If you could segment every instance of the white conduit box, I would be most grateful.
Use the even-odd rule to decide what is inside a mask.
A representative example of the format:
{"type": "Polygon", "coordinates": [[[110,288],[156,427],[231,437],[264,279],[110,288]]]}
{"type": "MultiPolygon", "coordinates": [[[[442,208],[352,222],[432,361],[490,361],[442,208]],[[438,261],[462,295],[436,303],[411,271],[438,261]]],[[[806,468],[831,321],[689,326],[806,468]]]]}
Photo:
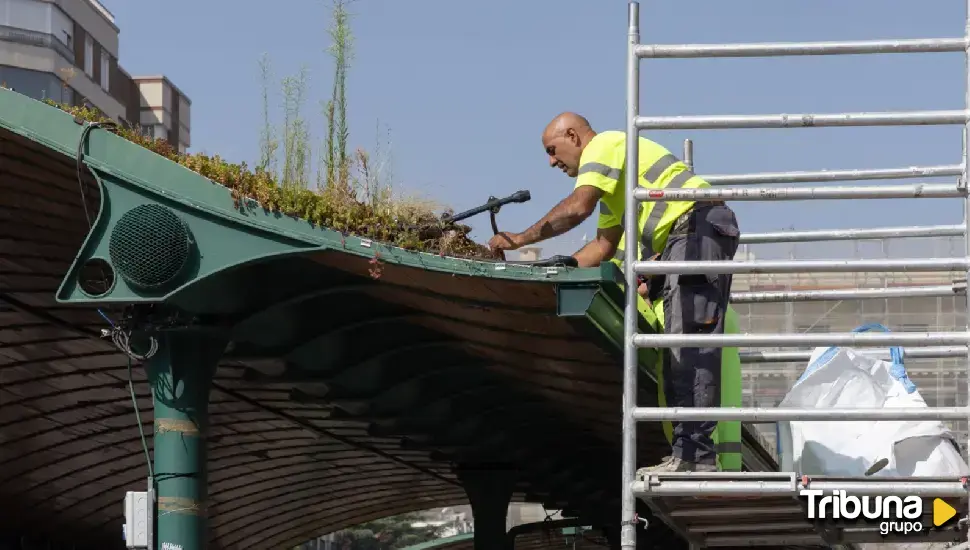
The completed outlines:
{"type": "Polygon", "coordinates": [[[123,532],[126,548],[131,549],[147,550],[149,546],[149,500],[147,492],[134,492],[128,491],[125,496],[124,505],[125,522],[123,532]]]}

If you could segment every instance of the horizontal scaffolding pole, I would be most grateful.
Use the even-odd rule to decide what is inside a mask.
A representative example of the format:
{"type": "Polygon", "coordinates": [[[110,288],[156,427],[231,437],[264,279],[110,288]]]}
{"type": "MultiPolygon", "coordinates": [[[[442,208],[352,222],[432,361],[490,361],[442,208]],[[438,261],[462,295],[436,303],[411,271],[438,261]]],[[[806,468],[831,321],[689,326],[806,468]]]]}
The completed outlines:
{"type": "Polygon", "coordinates": [[[831,241],[899,238],[963,236],[965,232],[965,225],[954,225],[894,227],[866,229],[810,230],[802,231],[782,231],[746,234],[742,233],[740,237],[740,244],[785,243],[831,241]]]}
{"type": "Polygon", "coordinates": [[[672,509],[667,515],[674,519],[680,518],[703,519],[735,518],[740,515],[756,516],[757,515],[767,515],[794,514],[803,512],[803,508],[800,505],[794,504],[787,506],[765,506],[761,507],[743,506],[729,507],[672,509]]]}
{"type": "Polygon", "coordinates": [[[758,115],[720,115],[635,117],[635,126],[641,130],[731,129],[818,127],[904,126],[921,125],[965,125],[968,119],[966,110],[943,110],[938,111],[865,112],[830,114],[780,114],[758,115]]]}
{"type": "MultiPolygon", "coordinates": [[[[787,548],[792,547],[817,547],[821,544],[825,544],[825,539],[818,533],[752,534],[717,536],[707,537],[704,542],[706,548],[716,548],[725,547],[729,548],[754,547],[787,548]]],[[[873,530],[873,540],[864,542],[884,543],[886,538],[881,536],[878,530],[873,530]]]]}
{"type": "Polygon", "coordinates": [[[811,525],[804,521],[788,522],[779,522],[769,516],[765,523],[760,524],[746,523],[714,524],[708,524],[696,526],[687,526],[688,533],[706,534],[711,533],[746,533],[751,532],[758,533],[768,531],[794,531],[811,529],[811,525]]]}
{"type": "Polygon", "coordinates": [[[966,281],[951,285],[913,286],[907,287],[865,288],[820,290],[735,292],[731,294],[731,304],[820,301],[859,299],[905,298],[924,297],[946,297],[966,294],[966,281]]]}
{"type": "MultiPolygon", "coordinates": [[[[883,536],[877,527],[873,528],[850,528],[842,529],[835,542],[840,545],[870,543],[881,545],[875,547],[882,548],[892,544],[903,544],[902,548],[911,548],[916,539],[921,547],[928,543],[949,543],[962,535],[948,530],[925,530],[917,536],[893,533],[883,536]]],[[[758,535],[754,534],[738,535],[712,536],[705,539],[705,548],[714,548],[725,547],[734,548],[759,546],[774,548],[803,547],[817,547],[820,543],[825,544],[820,534],[805,534],[768,534],[758,535]]],[[[965,546],[948,547],[948,550],[965,550],[965,546]]]]}
{"type": "Polygon", "coordinates": [[[825,347],[829,346],[850,347],[861,346],[872,347],[965,345],[970,343],[970,332],[911,332],[879,333],[851,332],[847,333],[751,334],[635,334],[633,340],[636,347],[677,348],[709,348],[770,346],[785,347],[825,347]]]}
{"type": "Polygon", "coordinates": [[[636,273],[644,275],[676,274],[683,275],[717,274],[766,273],[847,273],[870,272],[924,272],[947,271],[966,271],[970,265],[968,258],[910,258],[912,259],[846,260],[778,260],[756,261],[656,261],[636,262],[634,266],[636,273]]]}
{"type": "Polygon", "coordinates": [[[724,480],[689,480],[663,481],[652,483],[645,481],[634,481],[633,490],[636,495],[642,497],[681,497],[713,495],[731,497],[743,497],[789,495],[796,497],[802,489],[820,490],[828,494],[836,490],[844,490],[850,496],[887,496],[954,497],[959,498],[967,496],[967,490],[959,480],[949,481],[897,481],[882,477],[878,482],[824,481],[810,480],[806,487],[799,479],[794,483],[787,480],[772,481],[724,480]]]}
{"type": "Polygon", "coordinates": [[[958,188],[956,184],[921,184],[866,186],[811,187],[744,187],[730,188],[722,187],[666,189],[649,189],[641,187],[633,192],[636,199],[642,201],[772,201],[860,199],[931,198],[944,198],[967,197],[967,192],[958,188]]]}
{"type": "MultiPolygon", "coordinates": [[[[685,481],[711,480],[722,481],[726,480],[743,481],[786,481],[793,486],[805,474],[788,471],[724,471],[702,472],[683,472],[655,473],[650,476],[652,480],[664,482],[669,481],[685,481]]],[[[844,475],[810,474],[809,479],[812,483],[825,482],[848,482],[874,484],[886,483],[886,477],[861,475],[844,475]]],[[[894,476],[889,479],[895,482],[914,482],[925,483],[950,482],[963,477],[955,475],[947,476],[894,476]]]]}
{"type": "MultiPolygon", "coordinates": [[[[742,363],[747,364],[780,363],[791,362],[808,362],[811,358],[813,351],[741,351],[739,355],[742,363]]],[[[961,357],[966,357],[968,351],[967,346],[939,346],[935,347],[924,347],[904,348],[904,356],[908,359],[931,359],[961,357]]],[[[853,349],[860,354],[885,360],[891,360],[889,350],[885,348],[877,349],[853,349]]]]}
{"type": "Polygon", "coordinates": [[[668,484],[649,485],[644,481],[634,481],[633,488],[635,495],[642,497],[677,497],[715,495],[720,497],[761,496],[791,495],[797,496],[795,485],[787,481],[727,481],[706,480],[702,481],[679,481],[668,484]]]}
{"type": "Polygon", "coordinates": [[[713,185],[734,185],[796,183],[810,183],[891,179],[906,179],[926,177],[962,176],[962,165],[941,165],[939,166],[918,166],[902,168],[842,170],[802,171],[767,173],[702,175],[701,178],[713,185]]]}
{"type": "Polygon", "coordinates": [[[638,421],[685,421],[689,422],[712,421],[739,421],[753,423],[766,423],[782,421],[832,421],[836,422],[857,421],[913,421],[966,420],[970,414],[970,407],[949,407],[923,408],[905,407],[883,408],[821,408],[815,409],[762,407],[748,408],[637,407],[632,410],[633,418],[638,421]]]}
{"type": "Polygon", "coordinates": [[[908,39],[886,40],[808,42],[725,44],[640,45],[635,48],[637,58],[723,58],[830,55],[861,54],[888,54],[962,52],[967,48],[967,38],[934,38],[930,39],[908,39]]]}

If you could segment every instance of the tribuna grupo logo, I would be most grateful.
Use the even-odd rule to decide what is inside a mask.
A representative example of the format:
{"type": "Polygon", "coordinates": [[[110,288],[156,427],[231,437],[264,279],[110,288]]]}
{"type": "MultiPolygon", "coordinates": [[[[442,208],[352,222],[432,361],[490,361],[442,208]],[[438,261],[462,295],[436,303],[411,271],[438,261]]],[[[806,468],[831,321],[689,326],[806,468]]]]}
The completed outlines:
{"type": "MultiPolygon", "coordinates": [[[[808,520],[841,520],[852,521],[861,519],[878,523],[881,535],[919,533],[925,529],[922,522],[923,510],[923,502],[920,497],[912,496],[903,497],[895,496],[859,496],[849,495],[843,490],[835,490],[826,495],[822,490],[802,489],[799,495],[807,499],[808,520]]],[[[941,501],[945,507],[953,509],[941,501]]],[[[934,518],[934,523],[941,525],[934,518]]],[[[933,510],[936,512],[936,503],[933,510]]]]}

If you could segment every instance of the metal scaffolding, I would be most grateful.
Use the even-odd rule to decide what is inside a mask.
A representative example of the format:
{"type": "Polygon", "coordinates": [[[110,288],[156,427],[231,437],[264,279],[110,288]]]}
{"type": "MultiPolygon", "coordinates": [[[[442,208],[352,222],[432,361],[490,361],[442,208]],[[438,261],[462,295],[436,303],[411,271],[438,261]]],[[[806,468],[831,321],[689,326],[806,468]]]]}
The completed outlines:
{"type": "MultiPolygon", "coordinates": [[[[638,166],[640,130],[656,130],[946,125],[963,125],[963,143],[961,164],[883,169],[816,171],[704,176],[711,188],[648,190],[638,185],[638,170],[626,169],[625,182],[627,197],[623,229],[628,236],[637,234],[640,201],[761,201],[910,198],[961,198],[964,206],[964,223],[957,225],[765,233],[742,236],[742,243],[802,242],[919,237],[961,236],[964,242],[964,256],[944,258],[698,262],[638,262],[636,247],[625,247],[625,289],[623,429],[623,488],[621,545],[624,550],[636,548],[636,497],[644,498],[659,515],[696,547],[719,544],[677,524],[677,516],[703,516],[703,510],[676,510],[663,499],[689,497],[743,498],[764,508],[766,500],[782,495],[794,498],[811,480],[796,473],[764,474],[738,473],[654,475],[636,482],[636,423],[640,421],[683,420],[740,420],[745,422],[899,420],[970,420],[970,406],[894,409],[667,408],[637,406],[637,348],[847,346],[869,348],[909,346],[905,355],[916,358],[961,357],[967,361],[967,391],[970,395],[970,310],[963,332],[944,332],[687,335],[650,335],[637,333],[638,303],[637,276],[667,274],[864,273],[959,271],[962,275],[950,284],[903,288],[732,292],[732,303],[753,303],[966,295],[970,259],[970,202],[967,183],[970,142],[970,0],[964,0],[967,12],[964,38],[799,43],[640,45],[639,2],[628,2],[626,166],[638,166]],[[910,53],[964,52],[966,73],[965,108],[961,110],[866,113],[678,116],[643,116],[639,110],[641,58],[708,58],[910,53]],[[755,187],[761,185],[935,177],[959,176],[957,183],[851,187],[755,187]]],[[[839,489],[851,494],[968,498],[967,480],[922,478],[826,478],[811,479],[812,489],[839,489]]],[[[746,351],[741,354],[743,363],[808,361],[811,351],[746,351]]],[[[882,540],[877,533],[840,528],[838,537],[828,528],[816,527],[825,542],[872,542],[882,540]]],[[[765,526],[761,531],[723,539],[750,544],[792,544],[793,536],[765,534],[765,526]]],[[[693,167],[693,149],[685,142],[684,162],[693,167]]],[[[719,509],[725,519],[732,517],[730,507],[719,509]]],[[[885,350],[863,350],[882,357],[885,350]]]]}

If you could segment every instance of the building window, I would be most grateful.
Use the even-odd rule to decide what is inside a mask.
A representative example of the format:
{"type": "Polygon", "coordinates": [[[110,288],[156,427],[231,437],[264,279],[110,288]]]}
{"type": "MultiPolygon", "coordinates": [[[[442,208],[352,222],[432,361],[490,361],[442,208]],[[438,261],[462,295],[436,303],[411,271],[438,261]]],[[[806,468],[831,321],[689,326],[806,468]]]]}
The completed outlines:
{"type": "Polygon", "coordinates": [[[145,136],[151,138],[155,138],[155,126],[150,124],[141,124],[141,133],[145,136]]]}
{"type": "Polygon", "coordinates": [[[109,53],[102,47],[100,61],[100,84],[103,90],[109,91],[110,82],[109,75],[110,70],[109,53]]]}
{"type": "Polygon", "coordinates": [[[74,24],[73,20],[54,4],[50,4],[51,14],[50,33],[73,53],[74,47],[73,40],[74,24]]]}
{"type": "Polygon", "coordinates": [[[0,72],[0,85],[6,88],[37,100],[44,100],[49,99],[63,103],[66,90],[61,80],[49,73],[14,67],[1,67],[0,72]]]}
{"type": "Polygon", "coordinates": [[[94,46],[92,37],[89,35],[85,35],[84,58],[84,71],[89,77],[93,78],[93,68],[94,70],[93,62],[94,46]]]}

